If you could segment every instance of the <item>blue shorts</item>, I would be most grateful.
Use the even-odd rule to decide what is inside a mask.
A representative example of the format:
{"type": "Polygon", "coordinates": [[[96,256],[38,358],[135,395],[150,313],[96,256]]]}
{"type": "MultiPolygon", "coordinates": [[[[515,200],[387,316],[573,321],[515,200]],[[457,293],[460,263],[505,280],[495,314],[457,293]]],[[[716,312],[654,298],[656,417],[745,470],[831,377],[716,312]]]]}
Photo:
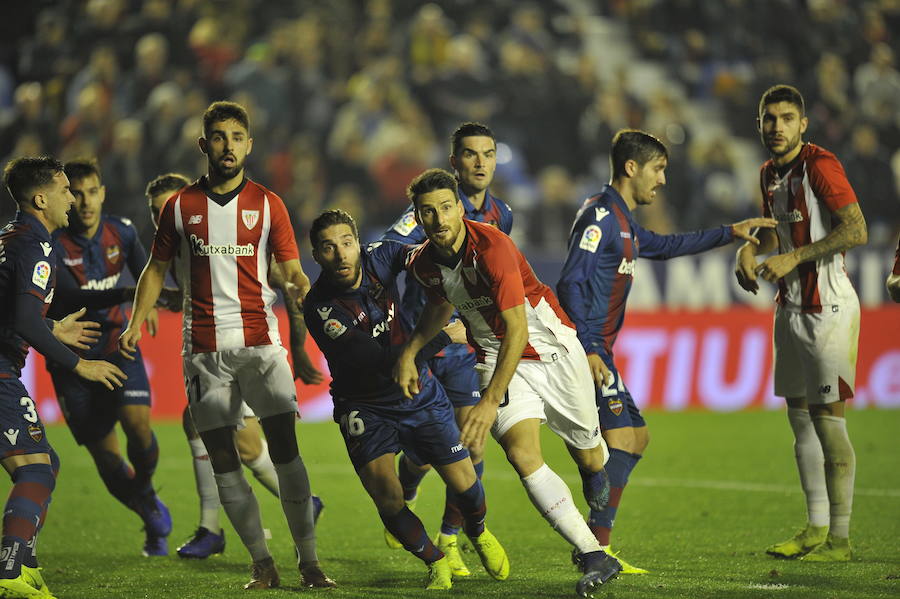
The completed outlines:
{"type": "Polygon", "coordinates": [[[338,402],[335,406],[334,419],[340,423],[348,454],[354,467],[358,471],[371,461],[385,454],[396,454],[402,451],[417,464],[443,465],[453,463],[469,456],[468,452],[460,443],[459,432],[451,405],[439,385],[434,385],[435,393],[439,393],[438,401],[421,402],[407,401],[401,403],[381,404],[347,401],[338,402]]]}
{"type": "Polygon", "coordinates": [[[644,427],[646,423],[615,366],[612,361],[603,359],[615,379],[611,385],[604,385],[596,390],[595,396],[601,428],[605,430],[627,427],[644,427]]]}
{"type": "Polygon", "coordinates": [[[456,408],[475,405],[481,398],[478,375],[475,370],[476,358],[474,351],[469,353],[434,357],[428,361],[429,367],[444,389],[453,407],[456,408]]]}
{"type": "Polygon", "coordinates": [[[28,392],[17,376],[3,371],[0,375],[0,432],[0,460],[15,455],[49,453],[51,448],[46,436],[44,426],[38,415],[34,401],[30,398],[28,392]]]}
{"type": "Polygon", "coordinates": [[[90,444],[101,440],[113,429],[118,419],[118,410],[124,405],[151,405],[149,382],[139,349],[133,361],[126,359],[118,354],[111,354],[104,359],[119,367],[128,377],[123,387],[110,391],[100,383],[83,379],[73,372],[53,367],[48,368],[54,385],[61,410],[78,445],[90,444]]]}

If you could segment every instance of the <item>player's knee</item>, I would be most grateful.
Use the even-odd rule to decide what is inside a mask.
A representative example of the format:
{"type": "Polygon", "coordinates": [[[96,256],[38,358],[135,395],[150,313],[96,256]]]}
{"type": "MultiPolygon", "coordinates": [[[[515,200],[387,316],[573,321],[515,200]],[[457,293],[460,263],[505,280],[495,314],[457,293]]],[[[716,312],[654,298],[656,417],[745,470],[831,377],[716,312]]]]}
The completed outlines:
{"type": "Polygon", "coordinates": [[[540,452],[536,451],[532,448],[520,445],[510,445],[506,450],[506,455],[509,462],[516,470],[520,476],[525,476],[537,470],[544,463],[540,452]]]}

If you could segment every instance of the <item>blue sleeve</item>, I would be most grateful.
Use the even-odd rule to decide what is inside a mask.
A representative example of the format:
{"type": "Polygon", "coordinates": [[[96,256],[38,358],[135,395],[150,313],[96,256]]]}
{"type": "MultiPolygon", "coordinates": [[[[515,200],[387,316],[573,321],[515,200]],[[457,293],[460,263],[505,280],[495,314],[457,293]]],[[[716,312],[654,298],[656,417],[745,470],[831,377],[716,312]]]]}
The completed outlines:
{"type": "Polygon", "coordinates": [[[511,231],[513,226],[513,214],[511,208],[504,202],[495,198],[493,199],[499,204],[501,217],[499,225],[501,230],[508,235],[511,235],[511,231]]]}
{"type": "Polygon", "coordinates": [[[48,361],[53,362],[68,370],[74,370],[79,360],[78,356],[53,336],[48,324],[42,316],[44,301],[32,293],[19,293],[15,301],[15,314],[14,329],[28,344],[45,357],[48,361]]]}
{"type": "Polygon", "coordinates": [[[391,239],[384,238],[380,241],[373,242],[366,247],[365,251],[376,266],[382,284],[387,287],[393,285],[397,277],[405,268],[406,259],[411,248],[408,244],[391,239]]]}
{"type": "Polygon", "coordinates": [[[600,257],[613,241],[617,232],[617,226],[614,218],[601,218],[598,222],[594,217],[595,211],[591,207],[578,216],[569,237],[567,258],[557,285],[557,294],[563,308],[576,327],[578,338],[587,353],[605,354],[599,329],[593,331],[589,324],[593,302],[590,289],[590,281],[599,266],[600,257]]]}
{"type": "Polygon", "coordinates": [[[696,232],[665,235],[658,234],[643,228],[635,223],[633,227],[639,243],[639,256],[656,260],[666,260],[674,257],[699,253],[730,243],[734,239],[731,227],[727,225],[696,232]]]}
{"type": "Polygon", "coordinates": [[[415,220],[414,208],[411,204],[400,217],[382,236],[381,240],[392,240],[407,244],[419,244],[425,241],[426,237],[423,229],[415,220]]]}
{"type": "Polygon", "coordinates": [[[71,272],[68,268],[63,267],[57,269],[56,285],[53,300],[48,314],[55,319],[59,319],[84,307],[90,311],[104,309],[120,304],[129,300],[130,288],[126,287],[118,287],[106,290],[95,290],[81,289],[71,272]]]}
{"type": "Polygon", "coordinates": [[[141,273],[147,262],[147,253],[141,242],[137,232],[130,220],[122,218],[117,224],[120,230],[127,254],[127,265],[129,270],[135,281],[139,279],[141,273]]]}

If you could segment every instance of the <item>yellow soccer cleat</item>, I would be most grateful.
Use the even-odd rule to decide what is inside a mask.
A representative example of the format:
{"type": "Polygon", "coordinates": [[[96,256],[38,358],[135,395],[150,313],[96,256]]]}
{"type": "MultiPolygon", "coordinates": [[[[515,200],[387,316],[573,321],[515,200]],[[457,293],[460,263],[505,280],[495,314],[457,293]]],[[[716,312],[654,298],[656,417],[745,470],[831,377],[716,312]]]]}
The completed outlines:
{"type": "Polygon", "coordinates": [[[852,554],[849,538],[844,538],[834,537],[829,533],[825,541],[810,551],[804,556],[799,559],[805,562],[846,562],[851,560],[852,554]]]}
{"type": "Polygon", "coordinates": [[[40,567],[36,568],[33,568],[23,565],[21,569],[22,579],[43,594],[44,599],[57,599],[52,594],[43,578],[40,567]]]}
{"type": "Polygon", "coordinates": [[[603,550],[618,561],[621,566],[620,574],[649,574],[648,570],[634,566],[628,563],[615,552],[611,551],[611,547],[605,547],[603,550]]]}
{"type": "Polygon", "coordinates": [[[20,574],[18,578],[4,579],[0,579],[0,598],[5,599],[46,599],[47,595],[43,592],[30,585],[26,580],[24,574],[20,574]]]}
{"type": "Polygon", "coordinates": [[[815,527],[808,524],[806,528],[796,534],[791,538],[787,540],[773,545],[766,549],[766,553],[775,557],[791,559],[798,558],[808,553],[826,541],[828,534],[829,526],[815,527]]]}
{"type": "Polygon", "coordinates": [[[492,533],[485,527],[483,533],[476,538],[470,538],[477,552],[486,571],[496,580],[504,580],[508,578],[510,570],[510,565],[509,560],[504,548],[492,533]]]}
{"type": "Polygon", "coordinates": [[[449,561],[446,556],[436,561],[428,564],[428,572],[426,576],[426,590],[449,590],[452,586],[452,576],[449,561]]]}
{"type": "Polygon", "coordinates": [[[453,578],[470,576],[471,572],[467,567],[463,560],[458,543],[458,536],[439,533],[435,541],[435,545],[444,553],[449,562],[453,578]]]}

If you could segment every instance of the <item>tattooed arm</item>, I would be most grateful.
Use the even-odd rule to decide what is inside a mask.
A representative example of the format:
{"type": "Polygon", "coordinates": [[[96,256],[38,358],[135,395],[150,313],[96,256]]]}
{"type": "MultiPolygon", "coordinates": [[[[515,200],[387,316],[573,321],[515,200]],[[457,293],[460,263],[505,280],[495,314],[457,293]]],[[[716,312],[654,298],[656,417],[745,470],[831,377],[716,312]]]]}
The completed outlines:
{"type": "Polygon", "coordinates": [[[775,282],[796,268],[798,264],[813,261],[867,243],[867,230],[865,220],[858,203],[853,202],[840,208],[834,212],[835,217],[840,221],[829,234],[820,240],[805,246],[800,247],[791,252],[772,256],[755,268],[756,274],[771,282],[775,282]]]}

